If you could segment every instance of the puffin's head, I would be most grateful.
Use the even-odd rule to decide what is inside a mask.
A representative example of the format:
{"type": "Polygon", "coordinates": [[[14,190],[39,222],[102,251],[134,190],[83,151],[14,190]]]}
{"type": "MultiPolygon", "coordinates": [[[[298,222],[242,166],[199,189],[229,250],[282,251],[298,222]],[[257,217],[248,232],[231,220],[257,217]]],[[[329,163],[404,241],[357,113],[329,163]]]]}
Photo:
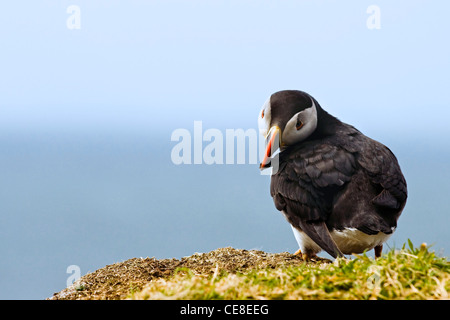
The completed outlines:
{"type": "Polygon", "coordinates": [[[318,113],[317,102],[308,94],[302,91],[288,90],[273,93],[270,97],[264,104],[258,116],[258,122],[260,133],[266,137],[266,150],[265,155],[260,167],[262,169],[270,166],[270,157],[279,147],[283,148],[297,144],[305,140],[316,130],[318,121],[318,113]]]}

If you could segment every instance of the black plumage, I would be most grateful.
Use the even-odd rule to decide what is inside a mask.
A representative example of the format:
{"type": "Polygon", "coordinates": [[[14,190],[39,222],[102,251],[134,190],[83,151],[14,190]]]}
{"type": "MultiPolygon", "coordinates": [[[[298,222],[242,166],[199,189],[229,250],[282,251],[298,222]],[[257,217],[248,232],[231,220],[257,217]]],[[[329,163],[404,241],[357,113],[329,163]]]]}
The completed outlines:
{"type": "MultiPolygon", "coordinates": [[[[348,249],[343,244],[340,248],[331,233],[335,231],[358,230],[366,235],[391,234],[397,225],[397,221],[405,205],[407,197],[407,185],[395,155],[386,146],[364,135],[354,127],[342,122],[322,109],[317,101],[306,93],[299,91],[281,91],[272,95],[270,99],[271,117],[270,126],[277,125],[281,131],[281,141],[288,120],[298,112],[315,106],[317,113],[317,126],[309,136],[301,141],[292,145],[282,145],[282,151],[277,155],[279,166],[277,172],[271,176],[270,193],[278,210],[282,211],[290,224],[298,230],[305,233],[321,248],[334,257],[350,254],[349,250],[354,249],[355,245],[348,249]]],[[[307,256],[316,253],[307,247],[302,249],[307,256]]]]}

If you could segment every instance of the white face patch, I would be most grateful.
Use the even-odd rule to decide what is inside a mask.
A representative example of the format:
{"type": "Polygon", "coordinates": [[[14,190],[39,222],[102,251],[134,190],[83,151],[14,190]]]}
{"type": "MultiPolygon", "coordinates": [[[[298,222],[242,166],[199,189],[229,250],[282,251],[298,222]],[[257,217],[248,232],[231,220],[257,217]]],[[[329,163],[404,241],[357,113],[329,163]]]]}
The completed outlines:
{"type": "Polygon", "coordinates": [[[261,134],[265,137],[267,135],[269,128],[271,120],[271,110],[270,97],[269,97],[262,107],[258,117],[258,125],[260,133],[261,134]]]}
{"type": "Polygon", "coordinates": [[[317,126],[317,110],[314,102],[312,99],[312,106],[294,115],[287,123],[284,129],[282,137],[282,143],[286,145],[292,145],[300,142],[304,140],[312,134],[315,130],[317,126]],[[302,125],[299,129],[298,126],[299,121],[301,121],[302,125]]]}

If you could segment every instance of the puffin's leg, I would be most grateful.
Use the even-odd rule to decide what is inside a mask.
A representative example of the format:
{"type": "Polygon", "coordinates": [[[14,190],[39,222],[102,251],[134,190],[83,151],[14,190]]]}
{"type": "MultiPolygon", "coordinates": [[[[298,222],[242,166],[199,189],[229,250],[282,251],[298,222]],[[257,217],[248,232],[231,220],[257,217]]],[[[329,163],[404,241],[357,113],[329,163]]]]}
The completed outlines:
{"type": "Polygon", "coordinates": [[[311,250],[305,250],[302,254],[302,256],[303,260],[308,261],[312,260],[312,259],[317,257],[315,252],[311,250]]]}
{"type": "Polygon", "coordinates": [[[298,244],[299,248],[294,254],[295,255],[302,257],[303,260],[307,261],[317,257],[315,254],[321,250],[320,247],[314,248],[308,248],[306,243],[304,242],[312,242],[312,241],[305,233],[291,225],[292,231],[293,229],[294,236],[298,244]]]}
{"type": "Polygon", "coordinates": [[[311,252],[308,253],[307,251],[304,253],[302,253],[301,249],[298,249],[294,254],[294,255],[299,256],[304,260],[307,261],[312,260],[310,259],[318,257],[315,254],[311,252]]]}
{"type": "Polygon", "coordinates": [[[375,246],[374,250],[375,252],[375,259],[379,258],[381,256],[383,245],[381,244],[382,245],[375,246]]]}
{"type": "Polygon", "coordinates": [[[314,254],[310,254],[304,253],[303,252],[302,257],[304,261],[308,261],[313,260],[311,259],[318,257],[314,254]]]}

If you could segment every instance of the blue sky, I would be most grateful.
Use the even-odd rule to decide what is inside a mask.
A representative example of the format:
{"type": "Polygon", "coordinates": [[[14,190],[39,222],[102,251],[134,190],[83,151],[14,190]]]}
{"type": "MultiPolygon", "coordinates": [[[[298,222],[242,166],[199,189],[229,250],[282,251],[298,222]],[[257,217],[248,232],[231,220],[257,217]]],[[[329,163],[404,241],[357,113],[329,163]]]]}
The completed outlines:
{"type": "Polygon", "coordinates": [[[38,0],[34,1],[13,1],[3,4],[0,14],[0,36],[2,43],[0,58],[0,130],[67,132],[98,130],[131,132],[191,127],[194,120],[203,120],[206,127],[248,128],[256,126],[255,115],[270,93],[283,89],[299,89],[311,93],[329,112],[371,134],[385,130],[398,134],[416,136],[448,133],[448,122],[450,97],[447,92],[450,74],[450,46],[447,39],[450,24],[448,20],[449,4],[443,1],[185,1],[38,0]],[[69,30],[66,26],[67,6],[77,4],[81,11],[81,30],[69,30]],[[381,9],[381,30],[369,30],[366,26],[367,8],[374,3],[381,9]]]}
{"type": "Polygon", "coordinates": [[[296,251],[296,243],[288,225],[274,207],[269,194],[269,176],[260,176],[257,165],[176,165],[171,162],[172,132],[181,127],[193,132],[194,121],[202,121],[203,129],[257,129],[257,113],[272,92],[285,89],[303,90],[314,96],[325,110],[391,148],[397,156],[408,183],[409,198],[398,228],[387,247],[400,246],[410,237],[416,245],[422,242],[433,244],[438,252],[449,252],[449,192],[450,45],[448,40],[450,1],[363,0],[267,1],[260,0],[220,1],[17,0],[2,3],[0,13],[0,241],[1,256],[0,265],[1,298],[44,298],[66,287],[67,265],[80,265],[83,274],[118,261],[140,256],[179,257],[227,246],[249,249],[256,248],[271,252],[296,251]],[[77,4],[81,11],[81,29],[67,29],[67,7],[77,4]],[[373,4],[380,8],[381,29],[369,30],[367,8],[373,4]]]}

